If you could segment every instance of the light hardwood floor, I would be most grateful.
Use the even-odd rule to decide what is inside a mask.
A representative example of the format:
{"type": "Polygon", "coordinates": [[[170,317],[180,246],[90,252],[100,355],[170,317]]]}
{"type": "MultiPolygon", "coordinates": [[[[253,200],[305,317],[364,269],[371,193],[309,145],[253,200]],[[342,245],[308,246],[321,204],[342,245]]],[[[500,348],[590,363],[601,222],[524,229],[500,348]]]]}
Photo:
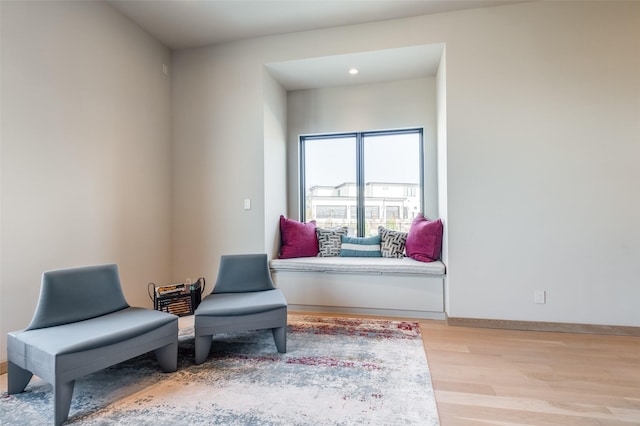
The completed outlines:
{"type": "Polygon", "coordinates": [[[421,329],[442,426],[474,425],[640,425],[640,337],[633,337],[547,332],[503,330],[449,326],[443,321],[420,321],[421,329]]]}
{"type": "MultiPolygon", "coordinates": [[[[442,426],[493,425],[538,425],[543,426],[588,425],[640,425],[640,337],[609,336],[603,335],[506,330],[449,326],[443,321],[419,320],[442,426]]],[[[193,317],[180,318],[180,328],[192,325],[193,317]]],[[[6,373],[0,376],[0,391],[6,391],[6,373]]],[[[315,314],[330,316],[355,316],[335,314],[315,314]]]]}

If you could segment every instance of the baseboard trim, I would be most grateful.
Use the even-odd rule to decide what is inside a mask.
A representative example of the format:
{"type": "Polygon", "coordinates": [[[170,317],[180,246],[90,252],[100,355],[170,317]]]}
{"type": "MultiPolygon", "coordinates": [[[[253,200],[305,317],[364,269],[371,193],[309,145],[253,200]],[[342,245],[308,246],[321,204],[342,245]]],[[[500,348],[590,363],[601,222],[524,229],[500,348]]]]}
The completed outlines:
{"type": "Polygon", "coordinates": [[[405,318],[444,320],[445,318],[445,314],[441,312],[434,312],[409,310],[387,309],[366,308],[344,307],[309,305],[288,304],[289,311],[328,313],[353,314],[357,315],[405,318]]]}
{"type": "Polygon", "coordinates": [[[524,321],[471,318],[447,317],[447,324],[453,326],[475,327],[482,328],[520,330],[588,334],[596,334],[640,337],[640,327],[586,324],[551,322],[524,321]]]}
{"type": "Polygon", "coordinates": [[[5,374],[7,373],[8,369],[8,362],[6,361],[4,362],[0,362],[0,375],[5,374]]]}

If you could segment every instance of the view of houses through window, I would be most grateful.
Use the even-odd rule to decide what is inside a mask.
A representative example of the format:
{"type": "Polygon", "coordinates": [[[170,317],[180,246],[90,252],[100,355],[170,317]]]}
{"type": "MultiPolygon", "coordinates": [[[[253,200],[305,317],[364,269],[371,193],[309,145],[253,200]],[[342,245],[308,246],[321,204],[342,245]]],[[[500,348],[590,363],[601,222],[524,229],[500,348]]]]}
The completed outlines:
{"type": "Polygon", "coordinates": [[[350,235],[368,236],[378,234],[378,225],[390,229],[408,232],[413,219],[422,209],[423,180],[422,129],[401,130],[332,135],[301,136],[301,176],[302,220],[316,220],[317,226],[327,228],[347,225],[350,235]]]}

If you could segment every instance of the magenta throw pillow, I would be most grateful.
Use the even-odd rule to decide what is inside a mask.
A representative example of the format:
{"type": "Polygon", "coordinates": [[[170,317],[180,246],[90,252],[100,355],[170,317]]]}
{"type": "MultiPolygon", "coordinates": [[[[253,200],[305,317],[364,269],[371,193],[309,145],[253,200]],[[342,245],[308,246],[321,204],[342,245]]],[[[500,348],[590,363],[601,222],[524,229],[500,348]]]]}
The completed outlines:
{"type": "Polygon", "coordinates": [[[314,257],[318,255],[318,242],[316,234],[316,224],[314,220],[308,223],[304,223],[286,218],[281,215],[280,220],[281,245],[279,258],[284,259],[288,258],[307,257],[314,257]]]}
{"type": "Polygon", "coordinates": [[[442,245],[443,226],[441,219],[430,221],[425,218],[420,212],[414,219],[410,228],[406,241],[405,249],[407,256],[419,261],[426,262],[431,262],[439,259],[442,245]]]}

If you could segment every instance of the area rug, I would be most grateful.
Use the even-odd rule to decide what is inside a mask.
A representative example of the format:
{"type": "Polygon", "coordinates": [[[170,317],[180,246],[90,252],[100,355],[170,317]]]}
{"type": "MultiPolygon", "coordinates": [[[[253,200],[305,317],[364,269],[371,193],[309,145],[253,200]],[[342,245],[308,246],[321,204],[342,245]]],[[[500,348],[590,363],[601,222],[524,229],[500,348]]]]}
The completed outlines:
{"type": "MultiPolygon", "coordinates": [[[[161,372],[152,354],[147,354],[77,380],[67,424],[78,425],[358,425],[439,425],[429,371],[418,325],[412,322],[348,318],[289,315],[287,354],[277,353],[271,332],[263,330],[215,336],[210,354],[204,365],[193,365],[194,351],[193,329],[181,330],[178,372],[165,374],[161,372]]],[[[0,399],[0,417],[2,425],[41,425],[53,423],[52,387],[36,377],[22,394],[8,396],[5,391],[0,399]]]]}

